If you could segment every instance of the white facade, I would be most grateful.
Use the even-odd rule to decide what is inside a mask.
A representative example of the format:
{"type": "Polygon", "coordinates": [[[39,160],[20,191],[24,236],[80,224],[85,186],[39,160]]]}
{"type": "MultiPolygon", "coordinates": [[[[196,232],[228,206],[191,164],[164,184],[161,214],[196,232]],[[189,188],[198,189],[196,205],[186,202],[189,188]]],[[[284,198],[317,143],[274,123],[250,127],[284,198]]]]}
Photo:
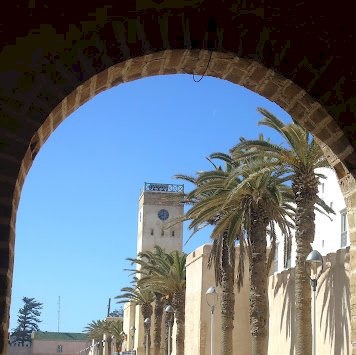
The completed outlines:
{"type": "MultiPolygon", "coordinates": [[[[329,215],[330,219],[326,216],[316,211],[315,212],[315,237],[311,247],[317,250],[324,256],[339,249],[344,248],[350,245],[348,231],[348,227],[346,211],[346,205],[337,180],[336,173],[331,169],[323,168],[316,171],[326,176],[326,179],[320,179],[319,190],[318,196],[335,211],[335,215],[331,214],[329,215]]],[[[284,270],[283,263],[284,257],[283,238],[277,228],[277,234],[278,252],[276,256],[274,272],[280,272],[284,270]]],[[[295,266],[296,254],[296,245],[293,237],[292,245],[291,260],[289,261],[288,268],[295,266]]]]}

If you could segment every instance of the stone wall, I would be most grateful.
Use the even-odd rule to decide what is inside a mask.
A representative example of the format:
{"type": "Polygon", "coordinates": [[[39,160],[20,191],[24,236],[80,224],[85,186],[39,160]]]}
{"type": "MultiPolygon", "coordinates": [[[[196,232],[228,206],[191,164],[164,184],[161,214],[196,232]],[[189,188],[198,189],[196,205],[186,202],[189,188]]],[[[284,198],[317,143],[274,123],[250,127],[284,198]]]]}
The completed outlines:
{"type": "MultiPolygon", "coordinates": [[[[352,350],[351,339],[350,274],[349,248],[339,250],[324,257],[325,268],[318,284],[316,314],[317,324],[316,337],[317,354],[330,355],[350,355],[352,350]]],[[[185,354],[204,355],[210,355],[210,311],[205,299],[205,293],[209,286],[214,285],[213,272],[207,269],[207,261],[210,250],[210,245],[204,245],[188,256],[187,263],[186,331],[185,346],[185,354]]],[[[269,340],[268,355],[278,354],[289,355],[294,355],[295,330],[294,325],[295,312],[294,293],[294,269],[289,269],[269,277],[269,340]]],[[[249,304],[248,289],[249,285],[247,276],[244,281],[244,286],[240,293],[236,293],[234,340],[234,354],[251,355],[251,338],[249,332],[249,319],[248,310],[249,304]]],[[[214,348],[216,354],[220,353],[219,343],[220,325],[220,306],[217,304],[215,316],[214,338],[216,339],[214,348]]],[[[218,292],[222,292],[217,288],[218,292]]]]}

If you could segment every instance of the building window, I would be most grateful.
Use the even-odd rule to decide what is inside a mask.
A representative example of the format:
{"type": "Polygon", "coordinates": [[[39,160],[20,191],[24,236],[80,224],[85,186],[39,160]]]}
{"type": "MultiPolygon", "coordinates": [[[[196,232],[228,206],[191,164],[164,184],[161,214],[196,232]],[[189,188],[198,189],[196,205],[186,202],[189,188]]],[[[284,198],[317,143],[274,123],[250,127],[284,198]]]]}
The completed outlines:
{"type": "Polygon", "coordinates": [[[155,235],[154,234],[154,230],[152,228],[150,232],[151,236],[155,235]]]}
{"type": "Polygon", "coordinates": [[[175,232],[174,229],[171,233],[171,236],[174,237],[175,236],[175,232]]]}
{"type": "Polygon", "coordinates": [[[276,246],[274,258],[274,272],[278,272],[278,257],[279,243],[276,243],[276,246]]]}
{"type": "Polygon", "coordinates": [[[324,183],[321,183],[321,193],[324,193],[324,187],[325,187],[324,183]]]}
{"type": "Polygon", "coordinates": [[[341,248],[346,247],[347,243],[347,212],[348,211],[344,210],[340,212],[341,214],[341,248]]]}
{"type": "Polygon", "coordinates": [[[142,214],[140,211],[139,216],[139,222],[141,222],[142,214]]]}
{"type": "Polygon", "coordinates": [[[63,351],[62,345],[57,345],[57,353],[62,353],[63,351]]]}
{"type": "Polygon", "coordinates": [[[164,236],[164,231],[165,230],[161,229],[161,236],[164,236]]]}

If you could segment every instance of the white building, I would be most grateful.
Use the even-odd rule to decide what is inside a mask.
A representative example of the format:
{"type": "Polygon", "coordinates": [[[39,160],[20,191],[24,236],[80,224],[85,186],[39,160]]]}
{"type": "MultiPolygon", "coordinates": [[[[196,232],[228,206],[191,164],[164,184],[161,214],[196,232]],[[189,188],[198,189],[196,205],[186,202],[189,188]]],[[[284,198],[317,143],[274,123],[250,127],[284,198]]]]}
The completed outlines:
{"type": "MultiPolygon", "coordinates": [[[[311,248],[318,250],[322,255],[326,255],[339,249],[344,248],[350,245],[348,230],[347,215],[345,202],[339,186],[335,172],[331,169],[323,168],[316,171],[326,176],[326,179],[320,179],[319,192],[318,194],[321,199],[334,210],[335,214],[329,214],[330,218],[316,211],[315,214],[315,237],[311,248]]],[[[283,263],[284,256],[283,237],[278,233],[277,241],[278,245],[275,261],[275,267],[274,272],[280,272],[284,270],[283,263]]],[[[291,258],[288,263],[288,268],[295,266],[296,254],[296,246],[295,241],[293,238],[292,247],[291,258]]]]}

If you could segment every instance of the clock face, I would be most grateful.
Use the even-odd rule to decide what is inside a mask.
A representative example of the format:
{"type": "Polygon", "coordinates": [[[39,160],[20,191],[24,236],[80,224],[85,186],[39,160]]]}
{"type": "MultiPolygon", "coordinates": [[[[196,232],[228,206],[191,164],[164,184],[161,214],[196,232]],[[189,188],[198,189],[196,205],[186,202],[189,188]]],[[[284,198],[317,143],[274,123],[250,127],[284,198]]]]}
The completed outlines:
{"type": "Polygon", "coordinates": [[[164,221],[168,219],[169,218],[169,214],[167,210],[166,209],[162,209],[158,212],[158,216],[160,220],[164,221]]]}

